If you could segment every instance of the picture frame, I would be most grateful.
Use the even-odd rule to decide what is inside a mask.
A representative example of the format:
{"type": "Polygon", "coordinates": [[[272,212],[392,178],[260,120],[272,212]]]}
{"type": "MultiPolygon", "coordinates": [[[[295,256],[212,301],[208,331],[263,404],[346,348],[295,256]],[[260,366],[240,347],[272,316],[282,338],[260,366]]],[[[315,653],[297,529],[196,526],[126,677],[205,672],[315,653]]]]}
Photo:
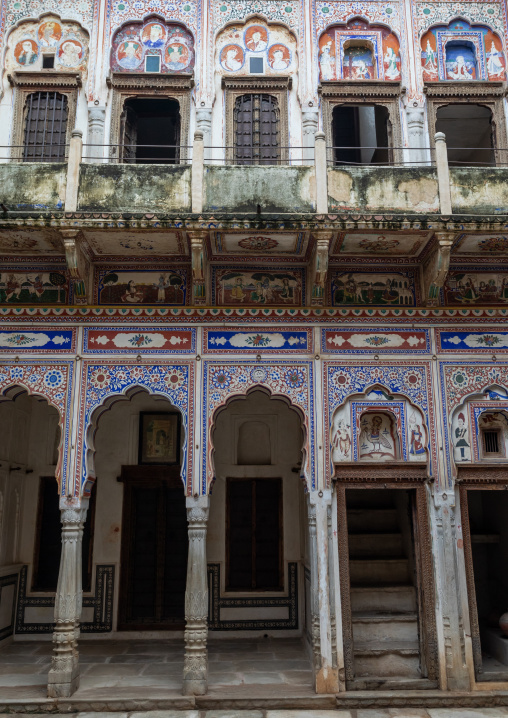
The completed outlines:
{"type": "Polygon", "coordinates": [[[180,463],[180,417],[178,413],[172,412],[140,412],[139,421],[138,465],[175,465],[180,463]]]}

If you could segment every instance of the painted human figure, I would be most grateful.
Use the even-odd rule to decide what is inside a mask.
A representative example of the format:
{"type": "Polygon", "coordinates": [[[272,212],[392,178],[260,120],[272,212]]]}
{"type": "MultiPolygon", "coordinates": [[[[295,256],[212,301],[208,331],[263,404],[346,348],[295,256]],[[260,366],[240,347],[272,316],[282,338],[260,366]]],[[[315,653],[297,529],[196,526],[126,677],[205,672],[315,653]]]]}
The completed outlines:
{"type": "Polygon", "coordinates": [[[166,298],[166,288],[168,285],[167,278],[161,274],[158,281],[154,286],[157,290],[157,303],[163,303],[166,298]]]}
{"type": "Polygon", "coordinates": [[[323,47],[319,58],[319,62],[321,71],[321,80],[326,81],[332,80],[334,75],[333,70],[333,59],[330,53],[331,53],[332,42],[330,39],[323,47]]]}
{"type": "Polygon", "coordinates": [[[143,41],[145,45],[150,48],[159,48],[163,46],[164,42],[164,31],[162,26],[158,24],[154,24],[150,26],[150,33],[149,38],[143,41]]]}
{"type": "Polygon", "coordinates": [[[265,297],[262,282],[258,281],[256,284],[255,290],[251,292],[251,301],[258,303],[265,303],[265,297]]]}
{"type": "Polygon", "coordinates": [[[137,289],[136,285],[134,280],[129,280],[127,288],[121,299],[122,302],[135,303],[139,303],[143,301],[143,292],[137,289]]]}
{"type": "Polygon", "coordinates": [[[280,293],[280,297],[285,300],[292,301],[294,297],[294,291],[292,286],[291,288],[288,278],[284,277],[282,280],[283,285],[282,290],[280,293]]]}
{"type": "Polygon", "coordinates": [[[54,47],[58,42],[61,36],[61,31],[59,26],[56,22],[52,21],[47,21],[42,28],[42,33],[39,29],[39,42],[42,47],[54,47]]]}
{"type": "Polygon", "coordinates": [[[289,64],[288,60],[284,58],[284,54],[282,50],[278,49],[273,52],[273,60],[271,66],[274,71],[283,71],[287,69],[289,64]]]}
{"type": "Polygon", "coordinates": [[[261,32],[255,31],[249,39],[246,44],[248,49],[253,52],[261,52],[265,50],[267,46],[267,41],[263,39],[261,32]]]}
{"type": "Polygon", "coordinates": [[[385,77],[390,80],[395,80],[399,78],[400,72],[397,65],[398,57],[395,52],[393,48],[388,47],[384,59],[388,66],[385,72],[385,77]]]}
{"type": "Polygon", "coordinates": [[[468,430],[465,421],[465,417],[463,413],[459,413],[457,425],[455,432],[455,440],[456,458],[460,461],[466,461],[471,457],[469,456],[470,446],[468,439],[468,430]]]}
{"type": "Polygon", "coordinates": [[[19,299],[22,287],[16,275],[10,274],[8,277],[6,285],[6,301],[10,301],[14,297],[15,299],[19,299]]]}
{"type": "Polygon", "coordinates": [[[497,50],[494,44],[494,40],[491,43],[490,51],[486,53],[488,58],[487,65],[487,69],[489,77],[493,77],[501,75],[504,73],[504,67],[500,59],[502,53],[497,50]]]}
{"type": "Polygon", "coordinates": [[[24,66],[32,64],[36,61],[38,53],[34,52],[32,44],[30,40],[27,40],[22,43],[22,53],[19,55],[17,60],[19,64],[24,66]]]}
{"type": "Polygon", "coordinates": [[[351,439],[348,426],[341,420],[338,424],[333,440],[332,444],[334,451],[337,451],[342,458],[349,458],[351,446],[351,439]]]}
{"type": "Polygon", "coordinates": [[[469,80],[473,79],[473,74],[468,70],[466,64],[465,59],[462,55],[458,55],[456,59],[453,71],[449,72],[450,78],[458,80],[469,80]]]}
{"type": "Polygon", "coordinates": [[[235,284],[231,291],[231,298],[239,301],[243,301],[246,295],[243,290],[243,278],[238,276],[235,280],[235,284]]]}
{"type": "Polygon", "coordinates": [[[424,69],[431,74],[437,74],[437,62],[436,53],[431,46],[430,42],[428,39],[425,51],[426,59],[424,69]]]}
{"type": "Polygon", "coordinates": [[[417,420],[412,416],[411,425],[410,448],[410,454],[415,455],[420,455],[425,453],[425,449],[423,443],[423,433],[420,425],[415,421],[417,420]]]}
{"type": "Polygon", "coordinates": [[[359,60],[357,65],[355,68],[355,79],[370,79],[370,73],[366,63],[364,60],[359,60]]]}
{"type": "Polygon", "coordinates": [[[234,72],[239,70],[242,66],[242,62],[238,58],[237,49],[233,48],[229,48],[227,51],[225,60],[223,60],[223,65],[225,69],[234,72]]]}
{"type": "Polygon", "coordinates": [[[387,449],[392,453],[392,445],[382,431],[382,417],[377,415],[376,415],[371,418],[370,427],[367,421],[364,427],[364,436],[367,442],[372,445],[372,449],[370,453],[379,453],[383,454],[387,453],[382,449],[387,449]]]}
{"type": "Polygon", "coordinates": [[[77,67],[80,62],[81,50],[79,46],[72,42],[68,41],[64,43],[63,42],[61,55],[59,57],[59,62],[66,67],[77,67]]]}
{"type": "Polygon", "coordinates": [[[126,41],[123,46],[123,57],[119,58],[119,64],[126,69],[135,69],[139,66],[140,62],[139,52],[140,50],[140,45],[132,41],[126,41]]]}

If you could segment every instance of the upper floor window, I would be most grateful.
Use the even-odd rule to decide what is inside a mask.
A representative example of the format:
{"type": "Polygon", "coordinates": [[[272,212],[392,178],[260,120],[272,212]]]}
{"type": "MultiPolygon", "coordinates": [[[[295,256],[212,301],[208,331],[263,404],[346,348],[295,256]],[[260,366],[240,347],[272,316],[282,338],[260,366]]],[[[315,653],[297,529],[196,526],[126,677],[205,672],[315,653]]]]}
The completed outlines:
{"type": "Polygon", "coordinates": [[[22,157],[24,161],[36,161],[59,162],[64,161],[68,119],[68,101],[66,96],[56,91],[40,91],[28,94],[26,102],[26,114],[22,157]]]}
{"type": "Polygon", "coordinates": [[[280,115],[277,98],[269,94],[257,93],[240,95],[235,99],[234,118],[235,148],[235,164],[276,164],[280,159],[279,124],[280,115]]]}
{"type": "Polygon", "coordinates": [[[393,155],[390,149],[391,141],[391,124],[389,118],[389,109],[385,106],[348,103],[334,106],[332,113],[332,134],[335,164],[373,164],[388,163],[393,155]]]}
{"type": "Polygon", "coordinates": [[[180,114],[178,101],[168,98],[129,98],[125,102],[121,120],[121,133],[122,137],[121,156],[124,162],[135,163],[148,163],[171,164],[179,162],[180,152],[180,114]]]}

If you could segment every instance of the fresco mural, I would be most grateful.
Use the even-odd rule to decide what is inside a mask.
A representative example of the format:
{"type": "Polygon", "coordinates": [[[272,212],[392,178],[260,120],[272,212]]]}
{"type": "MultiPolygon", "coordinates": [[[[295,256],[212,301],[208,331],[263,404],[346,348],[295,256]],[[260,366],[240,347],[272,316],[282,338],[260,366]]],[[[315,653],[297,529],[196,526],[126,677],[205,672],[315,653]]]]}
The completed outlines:
{"type": "Polygon", "coordinates": [[[69,285],[66,273],[59,271],[37,271],[32,269],[28,272],[10,271],[9,270],[0,272],[0,303],[5,304],[68,304],[68,297],[69,285]]]}
{"type": "Polygon", "coordinates": [[[253,269],[247,271],[242,268],[231,267],[214,269],[215,301],[217,305],[229,306],[240,305],[252,306],[267,305],[287,305],[298,306],[301,302],[304,295],[304,279],[302,270],[253,269]]]}
{"type": "Polygon", "coordinates": [[[343,79],[357,81],[378,79],[383,80],[399,81],[401,77],[401,65],[400,46],[397,36],[389,29],[380,25],[371,25],[366,21],[357,18],[349,22],[344,26],[333,26],[327,29],[321,36],[319,40],[319,55],[320,77],[322,81],[338,80],[343,79]]]}
{"type": "Polygon", "coordinates": [[[487,234],[484,235],[478,234],[471,235],[463,234],[454,242],[453,249],[454,254],[474,255],[483,254],[494,254],[503,253],[508,250],[508,236],[503,236],[487,234]]]}
{"type": "Polygon", "coordinates": [[[419,254],[429,237],[429,233],[424,231],[419,231],[409,234],[393,233],[387,232],[382,234],[378,233],[357,232],[357,233],[342,232],[338,234],[331,253],[339,256],[344,254],[357,255],[375,255],[414,256],[419,254]]]}
{"type": "Polygon", "coordinates": [[[145,72],[146,57],[156,57],[160,59],[160,72],[176,74],[182,73],[189,74],[193,72],[194,66],[194,41],[190,32],[181,25],[166,23],[161,20],[152,17],[143,24],[139,22],[133,22],[125,25],[115,34],[112,44],[110,65],[113,72],[145,72]]]}
{"type": "Polygon", "coordinates": [[[185,305],[187,290],[187,270],[183,269],[169,270],[149,270],[145,271],[131,270],[115,270],[101,270],[98,274],[98,280],[96,290],[98,304],[106,305],[137,304],[185,305]]]}
{"type": "Polygon", "coordinates": [[[396,451],[394,423],[393,419],[386,413],[375,413],[368,411],[363,413],[359,419],[359,432],[357,440],[357,454],[360,459],[365,459],[377,461],[396,460],[396,451]]]}
{"type": "Polygon", "coordinates": [[[6,57],[6,70],[18,70],[24,68],[33,70],[42,68],[42,55],[54,55],[54,69],[80,71],[85,71],[87,64],[89,39],[88,34],[77,22],[64,22],[58,16],[46,15],[40,22],[32,21],[23,22],[11,32],[8,42],[8,49],[6,57]]]}
{"type": "Polygon", "coordinates": [[[421,63],[423,80],[428,82],[441,80],[460,81],[489,80],[498,81],[506,79],[506,64],[501,38],[487,26],[470,24],[464,20],[458,18],[447,25],[436,26],[423,33],[421,40],[421,63]]]}
{"type": "Polygon", "coordinates": [[[334,306],[347,304],[352,305],[415,305],[415,289],[413,272],[409,271],[404,272],[382,273],[352,272],[335,272],[332,276],[331,284],[332,302],[334,306]]]}
{"type": "Polygon", "coordinates": [[[487,304],[508,303],[508,274],[501,272],[481,272],[453,271],[448,274],[443,290],[444,300],[444,305],[487,304]]]}
{"type": "Polygon", "coordinates": [[[258,19],[253,19],[244,26],[239,25],[229,26],[219,33],[216,40],[217,56],[217,70],[223,74],[231,73],[250,74],[250,68],[249,59],[253,57],[262,58],[264,71],[268,74],[293,74],[296,70],[296,40],[293,34],[281,25],[266,24],[258,19]]]}

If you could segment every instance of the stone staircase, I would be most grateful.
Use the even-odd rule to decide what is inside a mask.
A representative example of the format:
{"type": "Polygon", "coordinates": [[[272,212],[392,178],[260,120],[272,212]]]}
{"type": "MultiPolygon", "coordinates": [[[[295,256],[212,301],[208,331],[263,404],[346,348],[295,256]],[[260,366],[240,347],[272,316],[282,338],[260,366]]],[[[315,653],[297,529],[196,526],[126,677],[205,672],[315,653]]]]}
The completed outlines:
{"type": "Polygon", "coordinates": [[[354,650],[354,680],[347,688],[361,690],[384,689],[388,690],[437,687],[436,683],[422,679],[420,664],[420,649],[418,631],[417,598],[413,575],[410,522],[403,490],[349,490],[347,499],[352,617],[354,650]]]}

